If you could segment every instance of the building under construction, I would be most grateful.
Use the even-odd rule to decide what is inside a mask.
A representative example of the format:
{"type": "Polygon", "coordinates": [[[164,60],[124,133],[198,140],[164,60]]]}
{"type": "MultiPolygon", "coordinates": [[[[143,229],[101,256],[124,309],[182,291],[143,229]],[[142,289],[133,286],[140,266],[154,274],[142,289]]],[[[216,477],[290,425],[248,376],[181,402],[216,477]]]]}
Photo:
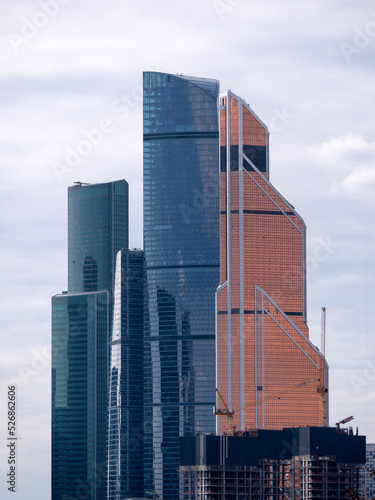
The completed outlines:
{"type": "Polygon", "coordinates": [[[343,500],[349,497],[350,493],[357,494],[359,487],[359,472],[366,460],[366,449],[365,436],[354,435],[350,428],[348,433],[338,428],[320,427],[301,427],[278,430],[262,430],[246,431],[233,436],[223,435],[200,435],[193,437],[180,438],[180,462],[183,479],[183,500],[281,500],[285,499],[292,500],[318,499],[343,500]]]}
{"type": "MultiPolygon", "coordinates": [[[[328,368],[323,349],[319,350],[310,340],[307,322],[306,277],[306,227],[303,219],[295,209],[270,182],[269,161],[269,133],[266,126],[242,98],[229,91],[220,95],[219,103],[220,123],[220,284],[216,293],[217,316],[216,341],[216,386],[232,416],[232,425],[238,429],[251,428],[280,430],[286,427],[313,426],[327,426],[329,421],[328,406],[328,368]]],[[[216,433],[221,433],[227,425],[225,411],[218,414],[216,433]]]]}

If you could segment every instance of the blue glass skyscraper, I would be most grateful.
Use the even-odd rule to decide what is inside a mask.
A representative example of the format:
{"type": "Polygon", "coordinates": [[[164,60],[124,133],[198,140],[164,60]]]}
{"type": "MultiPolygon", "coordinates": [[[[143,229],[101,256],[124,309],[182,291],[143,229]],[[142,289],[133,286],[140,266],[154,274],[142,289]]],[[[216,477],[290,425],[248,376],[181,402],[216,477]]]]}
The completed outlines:
{"type": "Polygon", "coordinates": [[[146,274],[145,303],[145,357],[144,361],[145,385],[145,489],[165,500],[175,500],[180,496],[178,467],[179,453],[179,436],[215,431],[215,421],[212,413],[215,383],[215,291],[219,281],[219,139],[217,98],[220,84],[213,80],[151,72],[146,72],[144,76],[144,243],[146,274]]]}
{"type": "Polygon", "coordinates": [[[128,249],[128,184],[124,179],[114,182],[95,184],[76,183],[68,188],[68,293],[78,293],[101,290],[112,290],[114,277],[117,252],[123,248],[128,249]]]}
{"type": "Polygon", "coordinates": [[[118,252],[117,259],[114,293],[114,311],[112,335],[110,346],[110,365],[108,439],[108,500],[122,500],[126,498],[132,498],[143,497],[143,308],[143,285],[144,265],[143,252],[139,250],[123,250],[118,252]]]}
{"type": "Polygon", "coordinates": [[[109,381],[108,376],[109,344],[112,320],[114,272],[117,252],[128,246],[128,185],[125,180],[92,185],[77,183],[68,189],[68,291],[52,298],[52,499],[57,500],[72,498],[88,498],[92,500],[102,500],[106,498],[107,478],[107,452],[106,448],[109,381]]]}
{"type": "Polygon", "coordinates": [[[66,294],[57,295],[52,298],[52,448],[51,452],[52,472],[51,481],[52,499],[59,500],[85,498],[92,500],[101,500],[105,498],[106,488],[106,442],[108,386],[107,381],[108,320],[109,298],[107,291],[78,294],[66,294]]]}

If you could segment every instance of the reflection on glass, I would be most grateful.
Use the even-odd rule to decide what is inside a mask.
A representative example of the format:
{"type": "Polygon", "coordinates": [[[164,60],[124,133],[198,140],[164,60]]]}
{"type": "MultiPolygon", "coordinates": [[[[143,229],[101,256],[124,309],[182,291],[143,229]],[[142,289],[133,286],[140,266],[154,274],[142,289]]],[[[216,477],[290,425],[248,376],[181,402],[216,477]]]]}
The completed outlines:
{"type": "Polygon", "coordinates": [[[149,72],[144,74],[144,243],[146,270],[145,325],[145,490],[156,492],[164,500],[176,500],[179,496],[179,475],[176,465],[179,461],[179,436],[215,430],[215,422],[212,413],[215,382],[215,290],[219,282],[219,151],[217,101],[218,81],[149,72]]]}

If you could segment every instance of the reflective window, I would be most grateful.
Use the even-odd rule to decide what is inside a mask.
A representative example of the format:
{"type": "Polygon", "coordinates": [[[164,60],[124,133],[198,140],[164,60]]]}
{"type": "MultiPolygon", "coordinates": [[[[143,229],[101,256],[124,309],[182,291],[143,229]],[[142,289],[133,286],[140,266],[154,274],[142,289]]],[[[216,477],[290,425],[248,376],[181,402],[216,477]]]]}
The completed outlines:
{"type": "Polygon", "coordinates": [[[79,487],[89,499],[105,498],[106,484],[105,478],[106,460],[107,392],[107,343],[108,321],[108,292],[99,292],[74,295],[58,295],[52,298],[52,473],[51,481],[52,498],[76,497],[79,487]]]}
{"type": "Polygon", "coordinates": [[[145,349],[145,490],[157,492],[165,500],[176,500],[179,496],[179,478],[177,465],[179,461],[179,436],[215,430],[215,421],[212,412],[215,382],[215,290],[219,283],[219,149],[217,104],[218,82],[158,73],[144,73],[144,244],[146,268],[145,349]]]}

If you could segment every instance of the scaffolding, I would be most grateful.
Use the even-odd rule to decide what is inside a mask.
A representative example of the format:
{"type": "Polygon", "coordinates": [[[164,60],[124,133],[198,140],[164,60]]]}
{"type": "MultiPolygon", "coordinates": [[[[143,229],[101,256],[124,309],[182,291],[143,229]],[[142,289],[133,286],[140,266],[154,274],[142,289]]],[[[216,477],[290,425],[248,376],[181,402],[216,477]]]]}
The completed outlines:
{"type": "Polygon", "coordinates": [[[355,464],[337,463],[334,457],[326,456],[300,456],[290,460],[260,460],[257,466],[182,466],[184,500],[330,500],[347,500],[347,491],[358,491],[360,467],[355,464]]]}

